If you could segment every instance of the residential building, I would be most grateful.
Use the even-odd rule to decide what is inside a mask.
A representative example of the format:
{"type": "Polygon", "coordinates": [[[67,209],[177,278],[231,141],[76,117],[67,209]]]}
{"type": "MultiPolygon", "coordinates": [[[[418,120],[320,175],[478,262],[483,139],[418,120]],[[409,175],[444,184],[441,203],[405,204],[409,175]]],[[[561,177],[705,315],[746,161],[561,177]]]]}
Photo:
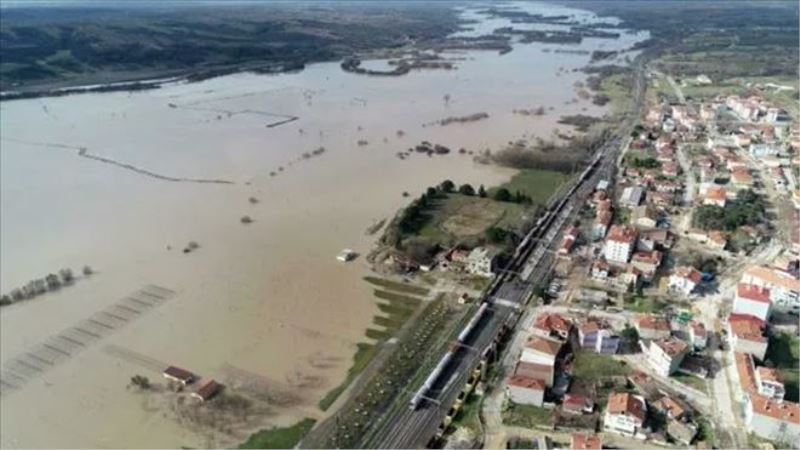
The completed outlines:
{"type": "Polygon", "coordinates": [[[660,316],[650,315],[643,315],[636,321],[635,326],[640,338],[649,340],[658,339],[664,339],[669,338],[671,331],[669,323],[666,319],[660,316]]]}
{"type": "Polygon", "coordinates": [[[628,262],[635,247],[638,234],[637,230],[632,227],[621,225],[612,226],[605,243],[604,254],[605,258],[609,263],[624,264],[628,262]]]}
{"type": "Polygon", "coordinates": [[[652,403],[652,408],[662,413],[669,419],[681,419],[684,415],[686,411],[678,402],[667,395],[665,395],[652,403]]]}
{"type": "Polygon", "coordinates": [[[594,402],[592,398],[588,396],[579,394],[565,394],[562,403],[562,412],[579,415],[582,414],[591,414],[594,409],[594,402]]]}
{"type": "Polygon", "coordinates": [[[613,214],[610,210],[600,211],[598,210],[592,229],[593,239],[601,239],[605,237],[608,231],[608,229],[612,221],[613,214]]]}
{"type": "Polygon", "coordinates": [[[591,278],[597,281],[606,282],[610,274],[610,265],[605,261],[601,260],[597,260],[592,263],[590,274],[591,278]]]}
{"type": "Polygon", "coordinates": [[[781,154],[780,148],[776,146],[771,144],[762,143],[760,144],[754,144],[750,145],[749,152],[752,157],[756,158],[760,158],[770,156],[775,156],[781,154]]]}
{"type": "Polygon", "coordinates": [[[497,255],[497,251],[493,249],[485,247],[477,247],[469,253],[466,262],[466,271],[472,274],[488,277],[493,276],[494,265],[497,255]]]}
{"type": "Polygon", "coordinates": [[[629,186],[624,189],[622,194],[620,198],[620,204],[627,207],[634,207],[639,206],[642,202],[644,198],[644,189],[640,186],[629,186]]]}
{"type": "Polygon", "coordinates": [[[697,270],[689,266],[680,266],[675,269],[674,273],[670,276],[668,284],[669,289],[687,296],[691,295],[699,285],[702,280],[702,274],[697,270]]]}
{"type": "Polygon", "coordinates": [[[517,375],[513,375],[507,379],[506,388],[506,393],[510,401],[517,404],[537,406],[539,407],[543,405],[546,386],[543,380],[517,375]]]}
{"type": "Polygon", "coordinates": [[[575,244],[579,236],[579,230],[576,226],[571,226],[565,233],[562,239],[562,241],[557,252],[561,255],[568,255],[571,251],[575,244]]]}
{"type": "Polygon", "coordinates": [[[523,362],[527,362],[554,366],[557,358],[562,349],[562,343],[554,339],[550,339],[537,336],[530,337],[523,350],[520,360],[523,362]]]}
{"type": "Polygon", "coordinates": [[[528,362],[520,361],[515,368],[514,375],[530,378],[542,380],[546,386],[553,386],[555,373],[555,366],[551,364],[532,363],[528,362]]]}
{"type": "Polygon", "coordinates": [[[800,442],[800,404],[792,402],[778,402],[757,394],[749,396],[745,409],[745,420],[750,430],[757,435],[775,441],[787,443],[795,443],[800,442]]]}
{"type": "Polygon", "coordinates": [[[686,422],[675,420],[669,420],[667,424],[667,429],[666,431],[668,436],[678,443],[685,446],[689,446],[697,434],[697,427],[690,422],[686,422]]]}
{"type": "Polygon", "coordinates": [[[701,350],[706,348],[708,344],[708,335],[709,333],[703,323],[696,320],[694,320],[689,323],[689,343],[697,350],[701,350]]]}
{"type": "Polygon", "coordinates": [[[727,200],[727,193],[724,187],[715,185],[713,185],[706,190],[703,202],[704,205],[713,205],[721,207],[725,207],[727,200]]]}
{"type": "Polygon", "coordinates": [[[628,436],[634,436],[639,434],[645,419],[647,408],[644,398],[640,396],[627,393],[613,393],[609,395],[607,408],[604,417],[604,430],[628,436]]]}
{"type": "Polygon", "coordinates": [[[672,338],[660,339],[650,341],[648,356],[648,362],[657,374],[667,377],[677,371],[684,358],[689,352],[689,347],[685,342],[672,338]]]}
{"type": "Polygon", "coordinates": [[[632,209],[631,220],[634,225],[644,228],[655,228],[658,223],[658,215],[653,206],[649,204],[645,204],[636,207],[632,209]]]}
{"type": "Polygon", "coordinates": [[[164,378],[168,380],[179,384],[185,386],[192,383],[196,379],[196,375],[189,371],[175,366],[169,366],[164,370],[162,374],[164,378]]]}
{"type": "Polygon", "coordinates": [[[536,335],[547,338],[556,338],[563,341],[568,339],[573,326],[572,321],[559,314],[553,313],[545,313],[537,316],[536,320],[534,322],[532,332],[536,335]]]}
{"type": "Polygon", "coordinates": [[[800,281],[790,273],[775,269],[763,266],[750,266],[743,274],[740,282],[758,286],[769,289],[772,306],[775,311],[792,313],[796,314],[800,313],[800,281]]]}
{"type": "Polygon", "coordinates": [[[765,396],[773,399],[777,401],[783,401],[785,394],[785,387],[781,380],[780,373],[777,369],[762,366],[757,368],[755,371],[755,380],[758,393],[765,396]]]}
{"type": "Polygon", "coordinates": [[[766,335],[766,322],[756,317],[748,315],[731,313],[728,319],[728,334],[731,341],[731,349],[735,352],[749,353],[761,360],[763,360],[767,350],[768,343],[768,339],[766,335]]]}
{"type": "Polygon", "coordinates": [[[598,353],[609,354],[616,354],[619,347],[620,337],[612,330],[608,328],[605,324],[595,320],[590,320],[578,327],[578,340],[581,348],[590,349],[598,353]]]}
{"type": "Polygon", "coordinates": [[[662,253],[657,250],[647,252],[641,251],[633,254],[631,261],[632,266],[640,270],[645,280],[650,281],[653,277],[660,266],[662,261],[662,253]]]}
{"type": "Polygon", "coordinates": [[[745,422],[749,431],[757,435],[771,440],[789,443],[800,442],[800,404],[792,402],[777,400],[771,396],[767,396],[761,393],[768,390],[759,385],[758,377],[752,356],[746,353],[735,353],[735,359],[745,412],[745,422]]]}
{"type": "Polygon", "coordinates": [[[591,433],[577,432],[572,434],[571,438],[570,449],[573,450],[602,450],[602,438],[599,434],[591,433]]]}
{"type": "Polygon", "coordinates": [[[744,314],[756,317],[764,321],[768,321],[771,314],[772,307],[772,303],[770,299],[770,291],[768,288],[750,284],[738,283],[733,305],[733,312],[739,314],[744,314]]]}
{"type": "Polygon", "coordinates": [[[190,396],[202,402],[209,400],[215,396],[223,390],[224,386],[212,379],[208,379],[208,380],[201,382],[198,387],[195,391],[190,393],[190,396]]]}

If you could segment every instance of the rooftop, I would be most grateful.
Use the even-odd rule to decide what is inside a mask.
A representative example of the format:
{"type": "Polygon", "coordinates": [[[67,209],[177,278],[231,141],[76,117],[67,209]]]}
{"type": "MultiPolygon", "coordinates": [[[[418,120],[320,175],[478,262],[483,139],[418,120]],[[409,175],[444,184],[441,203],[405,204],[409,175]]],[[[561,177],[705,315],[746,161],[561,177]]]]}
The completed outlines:
{"type": "Polygon", "coordinates": [[[527,341],[526,347],[552,356],[556,356],[560,351],[562,346],[561,342],[553,340],[540,337],[532,337],[527,341]]]}
{"type": "Polygon", "coordinates": [[[552,313],[554,314],[543,314],[539,315],[534,323],[534,328],[550,332],[551,331],[556,331],[563,334],[567,334],[572,326],[572,321],[562,316],[563,315],[552,313]]]}
{"type": "Polygon", "coordinates": [[[639,327],[643,328],[669,331],[670,327],[668,321],[664,318],[660,316],[652,315],[644,315],[639,318],[638,323],[639,327]]]}
{"type": "Polygon", "coordinates": [[[763,266],[751,266],[744,272],[744,276],[748,276],[754,278],[758,278],[768,284],[780,287],[787,290],[800,291],[800,280],[794,278],[791,274],[778,270],[763,266]]]}
{"type": "Polygon", "coordinates": [[[737,296],[749,300],[764,303],[770,303],[770,290],[767,288],[763,288],[755,285],[743,283],[739,283],[737,286],[737,296]]]}
{"type": "Polygon", "coordinates": [[[795,424],[800,423],[800,404],[792,402],[777,402],[760,395],[752,395],[751,400],[754,414],[769,416],[774,419],[791,422],[795,424]]]}
{"type": "Polygon", "coordinates": [[[638,233],[636,229],[632,227],[621,225],[614,225],[610,230],[607,239],[608,241],[612,241],[624,243],[631,244],[636,240],[638,233]]]}
{"type": "Polygon", "coordinates": [[[546,386],[545,382],[543,380],[529,377],[521,375],[513,375],[507,379],[507,383],[508,385],[522,388],[543,391],[545,390],[546,386]]]}
{"type": "Polygon", "coordinates": [[[610,414],[620,414],[633,416],[642,421],[644,421],[646,412],[646,407],[642,398],[628,393],[613,393],[609,395],[608,400],[607,412],[610,414]]]}
{"type": "Polygon", "coordinates": [[[652,340],[652,344],[656,345],[668,355],[671,357],[674,357],[686,350],[688,346],[685,342],[675,339],[669,338],[671,339],[661,339],[653,341],[652,340]]]}
{"type": "Polygon", "coordinates": [[[696,284],[702,280],[702,274],[696,269],[690,266],[680,266],[675,269],[674,275],[683,278],[690,280],[696,284]]]}
{"type": "Polygon", "coordinates": [[[733,313],[729,315],[729,322],[732,334],[733,334],[738,338],[758,342],[767,342],[767,339],[764,335],[764,330],[766,326],[766,322],[756,317],[745,314],[735,314],[733,313]]]}
{"type": "Polygon", "coordinates": [[[577,432],[572,434],[571,441],[571,450],[600,450],[602,447],[602,438],[598,434],[577,432]]]}

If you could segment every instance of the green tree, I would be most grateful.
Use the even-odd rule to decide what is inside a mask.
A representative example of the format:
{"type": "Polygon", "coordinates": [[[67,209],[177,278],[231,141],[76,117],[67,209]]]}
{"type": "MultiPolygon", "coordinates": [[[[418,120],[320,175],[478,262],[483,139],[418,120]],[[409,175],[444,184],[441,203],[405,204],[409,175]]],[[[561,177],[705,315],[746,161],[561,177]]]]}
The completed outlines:
{"type": "Polygon", "coordinates": [[[443,192],[450,193],[455,189],[455,185],[450,179],[443,181],[440,186],[443,192]]]}
{"type": "Polygon", "coordinates": [[[487,196],[487,193],[484,187],[484,185],[480,185],[478,192],[479,197],[484,198],[487,196]]]}
{"type": "Polygon", "coordinates": [[[512,198],[511,193],[505,188],[500,188],[495,192],[494,197],[494,199],[498,201],[509,202],[512,198]]]}
{"type": "Polygon", "coordinates": [[[495,244],[504,242],[509,234],[508,231],[499,227],[494,227],[494,226],[486,229],[485,233],[488,241],[495,244]]]}
{"type": "Polygon", "coordinates": [[[471,196],[475,195],[475,192],[473,187],[469,184],[464,184],[459,187],[459,193],[464,195],[471,196]]]}
{"type": "Polygon", "coordinates": [[[431,198],[435,197],[437,193],[437,192],[436,188],[432,187],[428,187],[426,191],[427,196],[431,198]]]}

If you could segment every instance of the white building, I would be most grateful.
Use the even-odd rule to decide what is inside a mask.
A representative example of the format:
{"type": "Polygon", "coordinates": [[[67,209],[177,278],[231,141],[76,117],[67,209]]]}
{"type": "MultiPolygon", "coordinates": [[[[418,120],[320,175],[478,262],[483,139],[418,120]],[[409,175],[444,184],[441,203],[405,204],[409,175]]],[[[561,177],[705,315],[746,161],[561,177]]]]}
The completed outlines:
{"type": "Polygon", "coordinates": [[[682,361],[689,351],[689,346],[682,341],[672,338],[668,339],[651,340],[648,352],[648,361],[655,373],[668,378],[672,373],[676,372],[682,361]]]}
{"type": "Polygon", "coordinates": [[[758,318],[764,321],[768,321],[771,314],[772,307],[772,303],[770,299],[770,290],[764,287],[760,287],[756,285],[750,285],[743,283],[738,284],[733,306],[733,312],[739,314],[747,314],[758,318]]]}
{"type": "Polygon", "coordinates": [[[488,277],[493,275],[494,264],[496,257],[496,251],[485,247],[477,247],[469,253],[466,262],[466,271],[472,274],[488,277]]]}
{"type": "Polygon", "coordinates": [[[777,402],[761,395],[752,395],[746,397],[745,410],[745,420],[749,429],[757,435],[771,440],[795,446],[800,440],[800,404],[791,402],[777,402]]]}
{"type": "Polygon", "coordinates": [[[634,324],[641,339],[665,339],[670,337],[671,333],[671,328],[669,322],[663,317],[652,315],[643,315],[634,324]]]}
{"type": "Polygon", "coordinates": [[[526,405],[541,406],[543,405],[545,389],[547,389],[543,380],[526,377],[524,376],[514,375],[507,380],[506,387],[506,393],[508,397],[513,403],[526,405]]]}
{"type": "Polygon", "coordinates": [[[620,198],[620,203],[624,206],[630,207],[634,207],[639,206],[642,202],[644,198],[644,189],[639,186],[629,186],[624,189],[622,194],[620,198]]]}
{"type": "Polygon", "coordinates": [[[638,234],[636,228],[620,225],[612,227],[606,239],[604,250],[604,255],[606,260],[611,263],[620,264],[627,264],[635,248],[638,234]]]}
{"type": "Polygon", "coordinates": [[[643,397],[627,393],[613,393],[609,395],[607,408],[605,413],[603,426],[605,431],[611,432],[628,436],[634,436],[639,434],[645,419],[647,409],[645,401],[643,397]]]}
{"type": "Polygon", "coordinates": [[[759,394],[760,394],[778,401],[783,401],[785,394],[785,386],[781,381],[779,371],[775,369],[761,366],[757,368],[754,373],[756,384],[759,394]]]}
{"type": "Polygon", "coordinates": [[[692,267],[686,266],[682,266],[675,269],[675,272],[670,276],[668,286],[669,290],[680,293],[686,296],[691,295],[695,290],[702,280],[702,274],[697,270],[692,267]]]}
{"type": "Polygon", "coordinates": [[[744,272],[740,281],[743,283],[757,286],[769,289],[772,307],[775,311],[792,313],[796,314],[800,313],[800,281],[787,272],[762,266],[751,266],[744,272]]]}
{"type": "Polygon", "coordinates": [[[767,350],[768,344],[768,339],[766,336],[766,322],[753,316],[731,313],[728,319],[728,332],[731,342],[731,351],[750,354],[763,361],[767,350]]]}
{"type": "Polygon", "coordinates": [[[550,339],[538,336],[534,336],[528,340],[523,350],[520,361],[524,362],[551,366],[555,366],[555,361],[562,347],[562,343],[554,339],[550,339]]]}

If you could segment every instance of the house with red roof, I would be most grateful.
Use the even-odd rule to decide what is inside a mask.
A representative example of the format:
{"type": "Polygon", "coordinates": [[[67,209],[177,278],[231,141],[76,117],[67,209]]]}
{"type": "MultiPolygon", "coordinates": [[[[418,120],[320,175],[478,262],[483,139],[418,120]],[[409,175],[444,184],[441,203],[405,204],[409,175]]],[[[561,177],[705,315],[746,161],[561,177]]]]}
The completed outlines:
{"type": "Polygon", "coordinates": [[[681,266],[676,268],[673,274],[669,278],[668,287],[671,291],[680,293],[686,296],[691,295],[699,285],[702,280],[702,274],[696,269],[690,266],[681,266]]]}
{"type": "Polygon", "coordinates": [[[602,450],[602,438],[599,434],[592,433],[575,432],[571,436],[570,450],[602,450]]]}
{"type": "Polygon", "coordinates": [[[619,434],[627,436],[635,436],[640,433],[646,417],[647,408],[644,398],[640,396],[628,393],[611,393],[608,398],[608,402],[603,422],[603,427],[605,431],[619,434]]]}
{"type": "Polygon", "coordinates": [[[507,379],[506,386],[506,394],[510,401],[517,404],[537,406],[542,406],[544,401],[544,395],[546,388],[545,382],[541,380],[520,375],[513,375],[507,379]]]}
{"type": "Polygon", "coordinates": [[[769,288],[752,284],[738,283],[733,305],[733,312],[739,314],[743,314],[756,317],[764,321],[768,321],[772,311],[772,305],[769,288]]]}
{"type": "Polygon", "coordinates": [[[728,334],[731,341],[731,351],[751,354],[761,360],[763,360],[767,350],[768,345],[767,328],[767,323],[763,320],[751,315],[731,313],[728,318],[728,334]]]}

